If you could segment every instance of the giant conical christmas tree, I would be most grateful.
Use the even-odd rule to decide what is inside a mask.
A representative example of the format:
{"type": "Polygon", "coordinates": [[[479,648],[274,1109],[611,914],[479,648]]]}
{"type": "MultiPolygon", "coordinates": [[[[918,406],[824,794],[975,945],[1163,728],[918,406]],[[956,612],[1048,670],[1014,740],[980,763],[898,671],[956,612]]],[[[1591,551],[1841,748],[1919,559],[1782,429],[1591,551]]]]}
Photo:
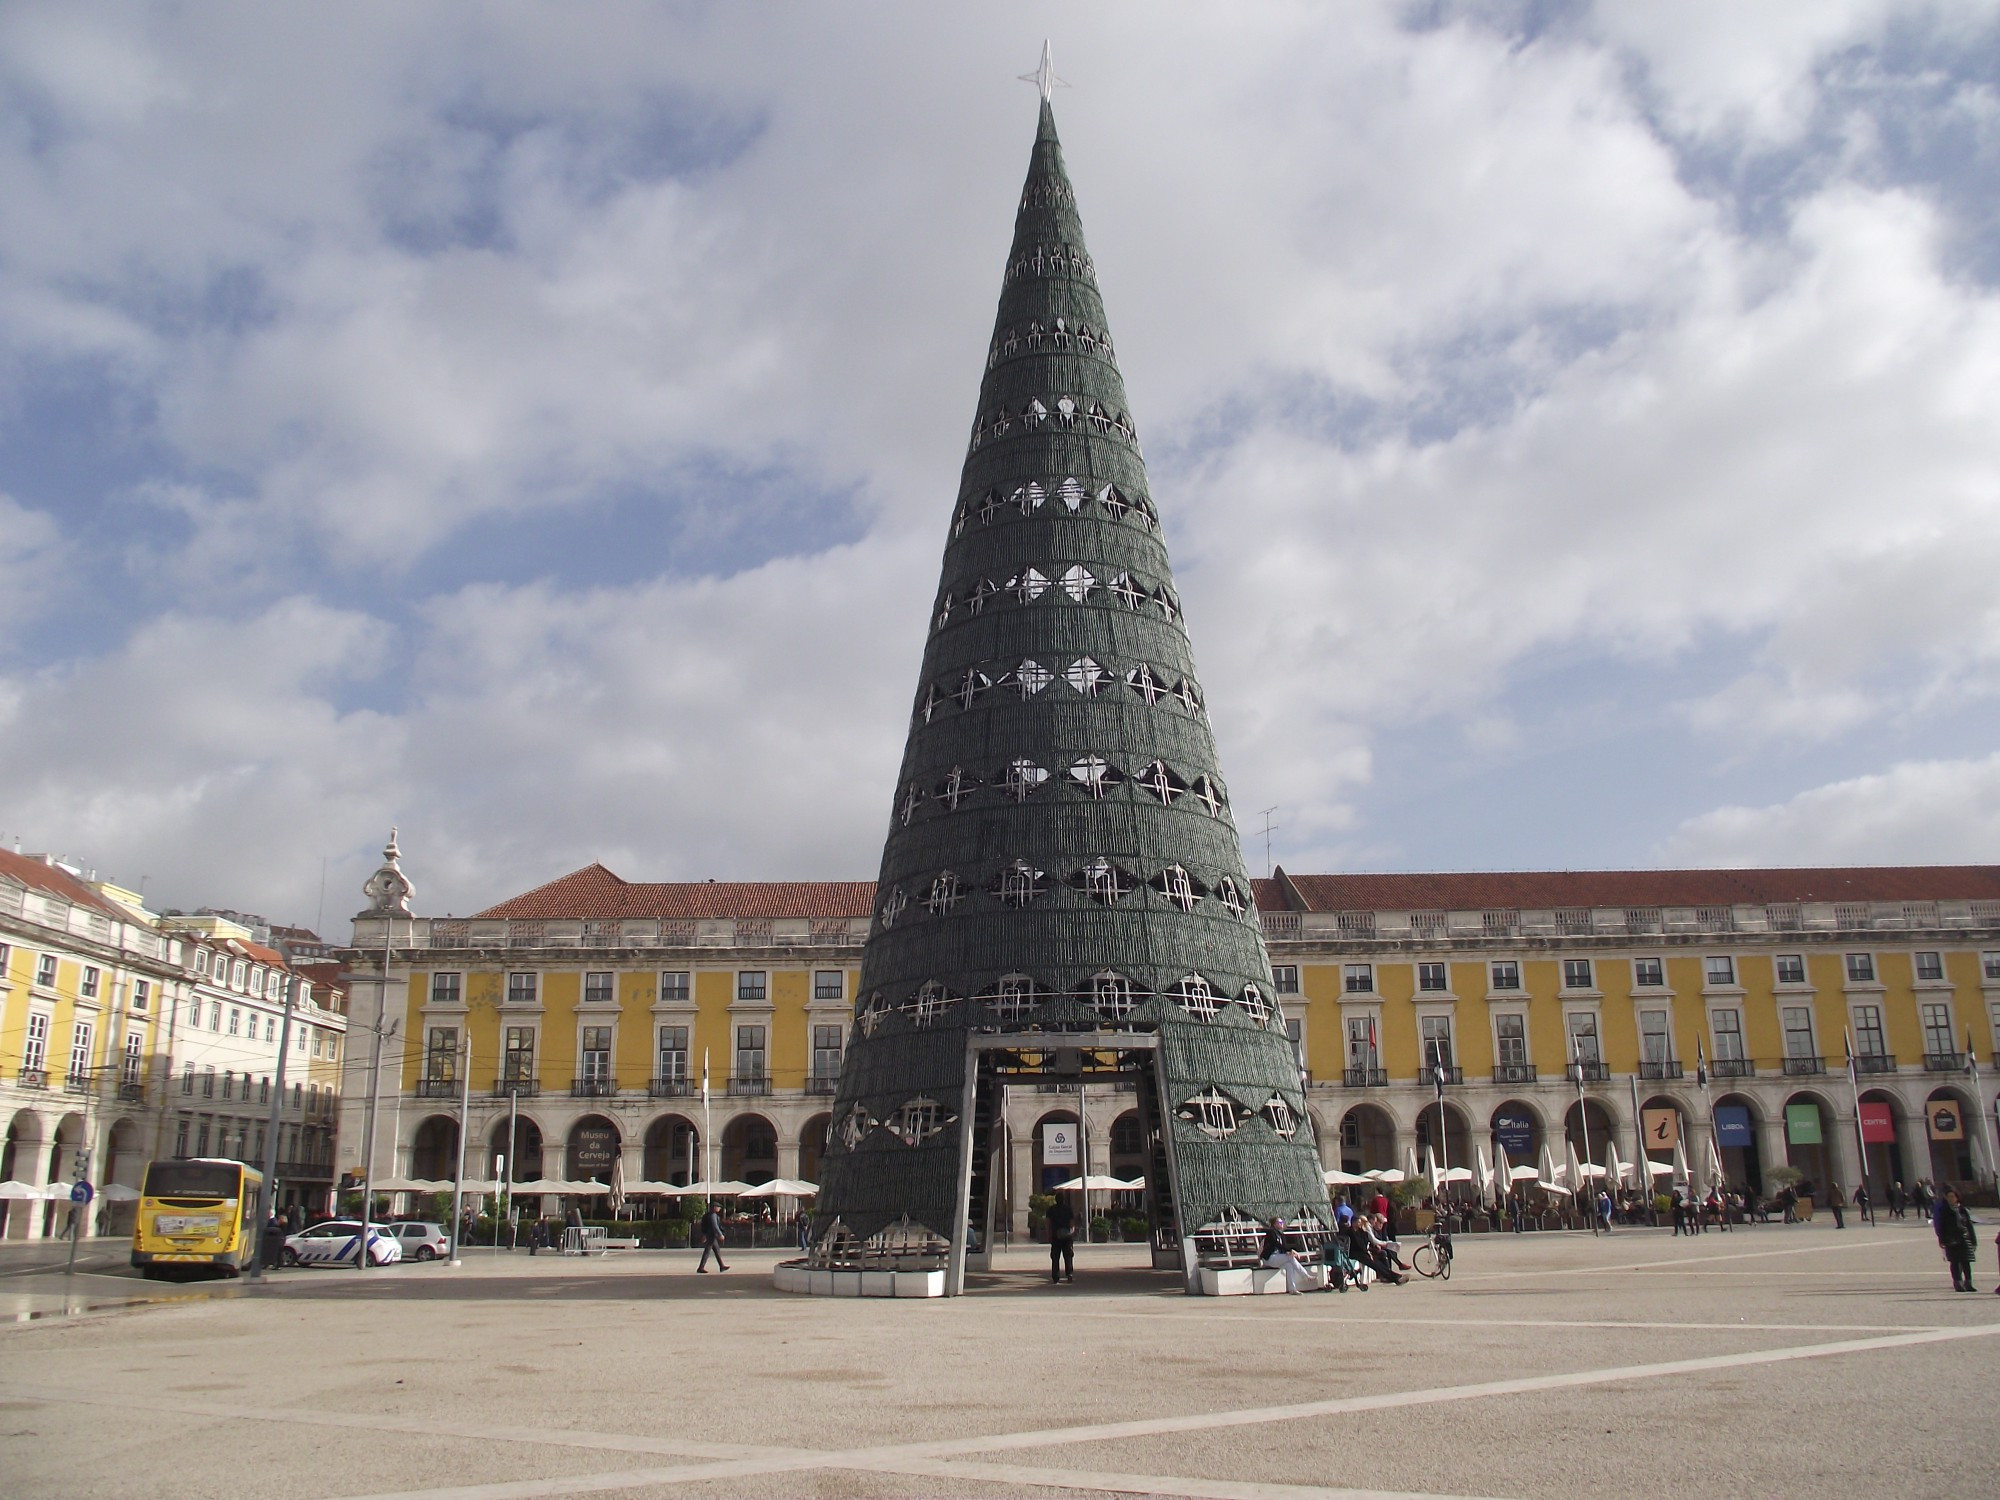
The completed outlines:
{"type": "Polygon", "coordinates": [[[862,969],[855,1030],[845,1059],[814,1223],[823,1248],[917,1225],[949,1239],[961,1210],[968,1032],[1157,1035],[1155,1123],[1173,1135],[1154,1155],[1173,1181],[1155,1183],[1154,1202],[1172,1205],[1177,1237],[1233,1215],[1325,1214],[1326,1196],[1214,742],[1091,261],[1045,93],[931,620],[862,969]]]}

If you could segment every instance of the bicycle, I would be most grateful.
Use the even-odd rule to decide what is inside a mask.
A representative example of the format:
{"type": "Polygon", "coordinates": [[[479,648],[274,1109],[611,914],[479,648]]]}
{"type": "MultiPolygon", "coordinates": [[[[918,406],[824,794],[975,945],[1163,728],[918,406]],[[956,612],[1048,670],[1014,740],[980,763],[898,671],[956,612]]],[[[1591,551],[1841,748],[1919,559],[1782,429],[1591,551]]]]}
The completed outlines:
{"type": "Polygon", "coordinates": [[[1439,1224],[1432,1228],[1426,1242],[1414,1251],[1411,1258],[1412,1268],[1425,1278],[1450,1279],[1453,1256],[1452,1236],[1439,1224]]]}

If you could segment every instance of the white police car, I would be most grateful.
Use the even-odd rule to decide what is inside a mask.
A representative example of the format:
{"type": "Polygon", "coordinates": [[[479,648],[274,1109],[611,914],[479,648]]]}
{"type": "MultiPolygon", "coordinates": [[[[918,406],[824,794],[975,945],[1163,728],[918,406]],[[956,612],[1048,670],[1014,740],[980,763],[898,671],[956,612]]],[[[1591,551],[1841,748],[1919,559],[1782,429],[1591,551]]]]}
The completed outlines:
{"type": "MultiPolygon", "coordinates": [[[[314,1266],[357,1265],[361,1231],[360,1221],[332,1220],[315,1225],[288,1237],[285,1242],[285,1260],[288,1265],[314,1266]]],[[[379,1225],[370,1224],[368,1240],[370,1264],[378,1266],[396,1263],[402,1259],[402,1249],[396,1238],[379,1225]]]]}

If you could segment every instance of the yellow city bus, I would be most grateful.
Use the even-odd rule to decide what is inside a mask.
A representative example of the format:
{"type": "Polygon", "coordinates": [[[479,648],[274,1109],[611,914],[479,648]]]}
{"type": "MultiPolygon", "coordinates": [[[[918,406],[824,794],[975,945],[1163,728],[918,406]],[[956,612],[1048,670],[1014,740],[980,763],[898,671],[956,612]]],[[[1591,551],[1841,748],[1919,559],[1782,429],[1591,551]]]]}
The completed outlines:
{"type": "Polygon", "coordinates": [[[256,1219],[262,1180],[261,1172],[227,1159],[177,1159],[150,1162],[138,1206],[131,1261],[148,1279],[175,1279],[208,1270],[235,1277],[251,1262],[259,1229],[256,1219]]]}

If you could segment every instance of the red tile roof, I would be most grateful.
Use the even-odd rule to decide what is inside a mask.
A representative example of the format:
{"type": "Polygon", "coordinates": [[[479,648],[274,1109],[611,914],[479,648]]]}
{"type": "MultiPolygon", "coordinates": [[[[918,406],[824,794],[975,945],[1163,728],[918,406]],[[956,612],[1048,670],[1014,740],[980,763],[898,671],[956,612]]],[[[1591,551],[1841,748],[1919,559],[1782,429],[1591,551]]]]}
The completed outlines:
{"type": "Polygon", "coordinates": [[[749,882],[629,883],[599,864],[591,865],[475,914],[479,918],[548,919],[607,918],[853,918],[870,916],[873,906],[874,882],[749,882]]]}
{"type": "Polygon", "coordinates": [[[10,878],[22,884],[122,921],[138,921],[135,913],[104,896],[83,881],[59,866],[45,863],[42,859],[0,849],[0,878],[10,878]]]}
{"type": "Polygon", "coordinates": [[[1547,909],[1561,907],[1680,907],[1785,904],[1808,902],[1927,902],[1939,900],[2000,900],[2000,866],[1942,866],[1685,870],[1289,875],[1279,869],[1276,880],[1255,882],[1261,908],[1270,911],[1547,909]]]}
{"type": "MultiPolygon", "coordinates": [[[[1682,907],[1834,902],[1925,902],[1937,900],[2000,900],[2000,866],[1919,866],[1913,867],[1291,875],[1253,881],[1257,902],[1264,911],[1549,909],[1560,907],[1682,907]]],[[[596,863],[475,914],[484,919],[740,918],[861,918],[872,914],[874,882],[749,882],[631,883],[596,863]]]]}

